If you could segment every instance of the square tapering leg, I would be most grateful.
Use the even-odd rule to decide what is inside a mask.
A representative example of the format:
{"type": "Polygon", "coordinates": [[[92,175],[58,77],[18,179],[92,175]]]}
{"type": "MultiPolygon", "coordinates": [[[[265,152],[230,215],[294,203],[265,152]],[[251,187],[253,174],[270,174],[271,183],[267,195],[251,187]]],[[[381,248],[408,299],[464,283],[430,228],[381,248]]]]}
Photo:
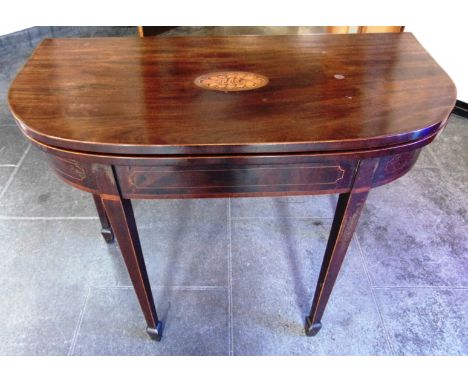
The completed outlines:
{"type": "Polygon", "coordinates": [[[358,223],[359,218],[365,204],[370,189],[372,184],[372,180],[378,163],[378,159],[370,158],[359,162],[355,174],[351,191],[347,193],[340,194],[338,201],[323,260],[317,283],[313,301],[309,316],[306,317],[305,330],[307,336],[315,336],[322,327],[321,320],[331,293],[358,223]]]}
{"type": "Polygon", "coordinates": [[[305,328],[307,336],[313,336],[317,334],[322,326],[320,322],[339,272],[355,230],[361,212],[367,198],[368,192],[361,192],[359,193],[352,193],[340,194],[323,261],[321,268],[310,313],[306,320],[306,324],[305,328]]]}
{"type": "Polygon", "coordinates": [[[147,332],[152,339],[159,341],[162,335],[162,327],[161,323],[158,319],[142,251],[136,224],[130,199],[124,199],[116,197],[111,199],[102,198],[102,201],[106,212],[109,219],[117,240],[123,257],[147,324],[147,332]]]}

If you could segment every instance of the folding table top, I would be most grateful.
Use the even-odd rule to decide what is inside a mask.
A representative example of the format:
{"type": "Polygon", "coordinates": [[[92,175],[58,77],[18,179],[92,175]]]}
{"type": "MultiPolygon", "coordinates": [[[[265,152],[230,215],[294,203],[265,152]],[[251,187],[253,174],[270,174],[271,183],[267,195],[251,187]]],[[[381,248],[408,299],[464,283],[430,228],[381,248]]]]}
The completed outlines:
{"type": "Polygon", "coordinates": [[[47,39],[42,42],[13,82],[9,94],[10,107],[19,125],[27,135],[43,143],[65,149],[98,153],[137,155],[174,155],[312,152],[370,149],[412,141],[434,133],[446,120],[456,101],[456,91],[452,81],[410,33],[385,34],[314,35],[292,36],[249,36],[146,38],[79,38],[47,39]]]}

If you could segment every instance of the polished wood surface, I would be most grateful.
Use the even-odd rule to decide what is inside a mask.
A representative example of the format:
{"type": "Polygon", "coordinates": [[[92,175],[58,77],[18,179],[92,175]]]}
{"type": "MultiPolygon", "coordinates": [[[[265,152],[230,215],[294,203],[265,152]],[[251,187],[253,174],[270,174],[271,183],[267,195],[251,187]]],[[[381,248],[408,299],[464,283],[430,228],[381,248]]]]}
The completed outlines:
{"type": "MultiPolygon", "coordinates": [[[[368,194],[372,188],[391,182],[407,173],[415,164],[422,149],[443,130],[456,99],[455,87],[445,73],[410,34],[392,34],[235,37],[185,37],[155,40],[134,38],[45,40],[15,79],[9,93],[10,107],[22,132],[45,153],[50,166],[60,178],[70,185],[93,194],[106,241],[117,240],[147,324],[147,333],[155,340],[161,340],[162,326],[155,308],[130,199],[142,199],[340,194],[311,309],[305,323],[306,335],[313,336],[320,330],[322,317],[368,194]],[[268,84],[260,88],[242,91],[225,92],[197,87],[194,81],[199,76],[210,72],[255,72],[268,78],[268,84]]],[[[239,82],[224,83],[222,78],[222,85],[239,86],[239,82]]]]}
{"type": "Polygon", "coordinates": [[[360,162],[356,170],[356,173],[349,193],[341,193],[338,200],[335,214],[330,233],[320,273],[318,279],[313,301],[309,316],[306,317],[306,335],[311,336],[317,334],[321,327],[321,319],[345,256],[350,243],[369,192],[372,186],[372,181],[379,161],[375,158],[369,160],[360,162]]]}
{"type": "Polygon", "coordinates": [[[85,152],[137,155],[257,153],[351,150],[380,147],[415,140],[437,131],[446,120],[456,100],[455,88],[451,80],[410,33],[395,34],[371,34],[283,36],[196,37],[148,38],[46,39],[36,50],[10,88],[9,101],[13,113],[27,135],[45,144],[85,152]],[[232,93],[217,92],[199,88],[193,82],[198,76],[215,71],[247,71],[267,76],[269,84],[253,91],[232,93]]]}

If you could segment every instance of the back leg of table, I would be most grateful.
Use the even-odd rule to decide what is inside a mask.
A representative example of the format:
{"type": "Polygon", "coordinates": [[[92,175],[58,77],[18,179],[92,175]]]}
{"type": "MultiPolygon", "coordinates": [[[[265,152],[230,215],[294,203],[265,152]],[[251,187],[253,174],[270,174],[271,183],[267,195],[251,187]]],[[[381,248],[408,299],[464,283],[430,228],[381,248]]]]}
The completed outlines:
{"type": "Polygon", "coordinates": [[[114,235],[106,213],[100,196],[98,195],[93,194],[93,196],[96,207],[101,224],[102,228],[101,233],[107,243],[112,243],[114,240],[114,235]]]}
{"type": "Polygon", "coordinates": [[[110,199],[102,198],[103,204],[117,240],[128,271],[147,324],[147,332],[152,339],[160,341],[162,333],[162,327],[157,315],[142,251],[136,224],[131,203],[129,199],[122,199],[118,197],[110,199]]]}
{"type": "Polygon", "coordinates": [[[313,301],[310,313],[306,320],[306,336],[315,336],[321,328],[321,319],[325,309],[332,290],[358,222],[359,217],[367,198],[368,192],[360,192],[358,193],[350,193],[340,194],[325,253],[317,284],[313,301]]]}

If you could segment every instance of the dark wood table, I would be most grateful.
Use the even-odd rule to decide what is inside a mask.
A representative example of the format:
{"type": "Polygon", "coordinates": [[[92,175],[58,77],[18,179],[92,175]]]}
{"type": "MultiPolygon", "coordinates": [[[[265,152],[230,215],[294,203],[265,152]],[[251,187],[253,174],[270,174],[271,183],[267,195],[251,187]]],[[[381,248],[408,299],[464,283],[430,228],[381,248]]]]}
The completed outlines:
{"type": "Polygon", "coordinates": [[[50,165],[61,179],[73,186],[93,194],[102,225],[102,234],[109,243],[116,237],[147,323],[147,331],[154,340],[161,339],[161,326],[154,304],[130,199],[229,197],[340,194],[310,313],[306,320],[306,335],[313,336],[320,330],[322,316],[370,189],[391,182],[408,172],[415,163],[422,147],[430,143],[444,127],[456,100],[456,91],[452,81],[410,33],[394,34],[145,38],[47,39],[42,42],[16,78],[9,91],[10,108],[22,132],[45,153],[50,165]]]}

